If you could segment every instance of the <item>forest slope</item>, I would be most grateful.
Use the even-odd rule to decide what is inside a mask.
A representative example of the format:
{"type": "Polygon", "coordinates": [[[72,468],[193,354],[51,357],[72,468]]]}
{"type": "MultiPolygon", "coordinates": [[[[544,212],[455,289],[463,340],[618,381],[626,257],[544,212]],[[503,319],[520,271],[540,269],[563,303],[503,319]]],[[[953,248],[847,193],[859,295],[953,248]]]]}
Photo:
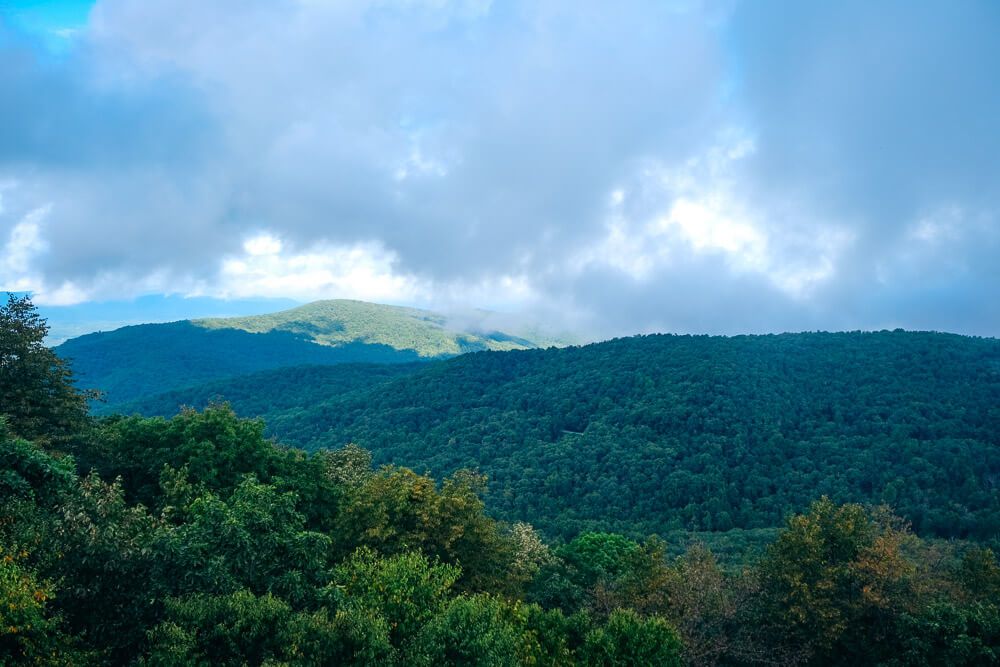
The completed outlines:
{"type": "MultiPolygon", "coordinates": [[[[214,388],[213,395],[232,398],[237,413],[265,417],[273,435],[290,444],[316,449],[354,442],[372,450],[377,460],[446,474],[463,467],[477,468],[491,478],[487,507],[503,518],[529,520],[550,534],[570,536],[584,529],[607,529],[639,534],[778,526],[789,511],[799,511],[823,493],[840,502],[889,502],[923,534],[996,538],[1000,522],[1000,341],[943,334],[888,331],[873,333],[821,333],[726,337],[652,335],[572,348],[472,354],[425,366],[409,375],[321,398],[309,383],[270,383],[271,398],[256,393],[252,404],[241,398],[239,378],[214,388]]],[[[175,395],[146,402],[143,413],[171,414],[186,397],[175,395]]]]}

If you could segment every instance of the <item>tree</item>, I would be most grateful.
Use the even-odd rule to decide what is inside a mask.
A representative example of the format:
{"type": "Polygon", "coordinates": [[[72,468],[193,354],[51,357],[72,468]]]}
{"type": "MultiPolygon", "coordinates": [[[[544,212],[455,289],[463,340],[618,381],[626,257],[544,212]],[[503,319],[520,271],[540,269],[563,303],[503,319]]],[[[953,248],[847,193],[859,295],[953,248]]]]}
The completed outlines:
{"type": "Polygon", "coordinates": [[[948,601],[936,601],[914,611],[902,614],[897,624],[895,641],[884,651],[888,656],[884,663],[887,667],[902,667],[908,665],[986,666],[1000,664],[1000,609],[995,605],[976,603],[961,605],[948,601]]]}
{"type": "Polygon", "coordinates": [[[526,631],[527,615],[523,606],[518,603],[511,604],[493,596],[481,595],[455,597],[442,614],[433,619],[426,625],[419,638],[415,658],[411,663],[421,665],[436,665],[510,667],[534,662],[531,658],[537,651],[532,635],[526,631]]]}
{"type": "Polygon", "coordinates": [[[58,624],[58,619],[54,618],[48,609],[48,602],[53,594],[51,587],[38,581],[32,573],[24,569],[19,562],[21,554],[12,553],[0,543],[0,664],[74,665],[73,639],[63,634],[58,624]]]}
{"type": "Polygon", "coordinates": [[[770,627],[776,642],[821,664],[837,661],[845,663],[872,658],[874,648],[884,644],[897,617],[904,612],[912,597],[911,576],[915,568],[904,555],[902,548],[909,535],[901,522],[884,508],[868,509],[856,504],[837,505],[825,497],[811,505],[809,513],[792,517],[760,565],[762,616],[758,627],[770,627]]]}
{"type": "Polygon", "coordinates": [[[560,607],[569,612],[585,608],[603,618],[618,608],[630,608],[642,612],[657,611],[657,596],[666,572],[662,542],[654,539],[640,544],[624,536],[612,533],[586,532],[555,551],[556,561],[541,564],[531,588],[531,598],[546,607],[560,607]]]}
{"type": "Polygon", "coordinates": [[[481,495],[484,485],[482,477],[460,470],[438,486],[430,476],[417,474],[409,469],[386,467],[347,490],[347,496],[334,528],[339,538],[335,546],[345,556],[357,546],[366,546],[386,555],[417,550],[444,563],[460,565],[463,573],[456,586],[461,590],[499,591],[505,588],[514,553],[513,541],[501,533],[499,526],[484,513],[481,495]]]}
{"type": "Polygon", "coordinates": [[[38,571],[59,585],[51,607],[64,618],[65,627],[73,634],[85,637],[88,644],[98,650],[103,664],[125,664],[130,657],[137,655],[145,640],[145,629],[158,617],[161,593],[168,582],[156,576],[157,556],[152,548],[162,522],[148,514],[143,506],[128,506],[119,483],[106,484],[93,474],[79,480],[79,485],[50,516],[51,523],[44,532],[32,557],[38,564],[38,571]]]}
{"type": "Polygon", "coordinates": [[[606,667],[624,667],[628,665],[658,665],[664,667],[683,665],[681,654],[682,645],[677,633],[667,621],[658,617],[642,618],[634,612],[627,610],[619,610],[612,613],[604,627],[596,628],[588,635],[582,650],[583,664],[606,667]]]}
{"type": "Polygon", "coordinates": [[[11,436],[2,418],[0,418],[0,524],[4,523],[3,518],[15,518],[19,512],[16,507],[17,502],[31,502],[47,509],[54,507],[74,488],[77,482],[73,461],[70,457],[55,458],[35,443],[11,436]]]}
{"type": "Polygon", "coordinates": [[[443,610],[451,593],[451,588],[460,575],[460,567],[432,562],[420,553],[410,552],[384,558],[379,558],[373,550],[362,547],[336,569],[334,584],[330,589],[330,596],[339,608],[348,609],[358,612],[371,611],[386,621],[391,629],[389,637],[395,647],[401,648],[416,635],[422,626],[443,610]]]}
{"type": "Polygon", "coordinates": [[[186,507],[171,507],[167,517],[180,523],[174,530],[162,532],[158,544],[161,561],[169,567],[162,575],[164,580],[171,582],[177,593],[209,592],[223,595],[244,588],[256,594],[272,592],[295,604],[304,603],[317,596],[317,588],[328,583],[327,561],[332,542],[328,535],[305,530],[305,517],[296,510],[297,497],[291,492],[281,492],[273,486],[260,483],[249,474],[236,487],[226,500],[211,492],[205,492],[191,500],[186,507]]]}
{"type": "Polygon", "coordinates": [[[384,622],[364,615],[339,612],[331,616],[325,609],[314,612],[297,612],[286,602],[269,594],[257,596],[248,591],[242,590],[226,596],[191,595],[181,599],[167,600],[166,620],[150,632],[151,654],[144,664],[159,667],[179,667],[183,665],[214,665],[238,667],[246,665],[386,665],[392,655],[384,622]]]}
{"type": "Polygon", "coordinates": [[[29,297],[20,297],[10,294],[6,305],[0,306],[0,413],[6,418],[13,433],[29,440],[55,440],[64,438],[77,432],[87,419],[87,401],[95,394],[79,391],[75,386],[69,365],[43,344],[48,328],[46,321],[39,316],[29,297]]]}
{"type": "Polygon", "coordinates": [[[748,597],[745,584],[740,578],[726,575],[719,566],[713,554],[703,544],[696,544],[674,562],[661,589],[664,602],[661,612],[674,624],[683,640],[686,663],[693,666],[718,664],[723,656],[738,654],[743,646],[738,635],[737,613],[748,597]]]}
{"type": "Polygon", "coordinates": [[[1000,599],[1000,564],[992,550],[987,548],[972,548],[965,554],[959,567],[958,578],[960,582],[973,599],[984,600],[995,600],[1000,599]]]}

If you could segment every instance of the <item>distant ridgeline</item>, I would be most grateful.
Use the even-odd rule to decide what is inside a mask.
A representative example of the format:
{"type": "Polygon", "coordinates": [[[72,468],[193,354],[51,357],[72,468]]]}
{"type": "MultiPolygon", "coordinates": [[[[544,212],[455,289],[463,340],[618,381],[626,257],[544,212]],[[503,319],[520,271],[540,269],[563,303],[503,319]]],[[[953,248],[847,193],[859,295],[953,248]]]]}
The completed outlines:
{"type": "MultiPolygon", "coordinates": [[[[897,332],[722,337],[657,335],[621,339],[580,347],[473,354],[435,363],[399,366],[353,365],[330,369],[286,368],[220,381],[128,403],[124,409],[151,415],[172,415],[180,404],[198,406],[226,397],[240,415],[264,417],[271,434],[281,441],[313,450],[353,442],[371,450],[377,462],[391,462],[442,475],[460,468],[476,468],[489,475],[488,510],[505,519],[528,520],[550,535],[569,537],[589,528],[639,535],[686,530],[717,531],[771,527],[824,493],[836,502],[888,503],[925,535],[995,539],[1000,535],[1000,341],[944,334],[897,332]]],[[[311,359],[270,359],[270,365],[311,363],[311,359]]],[[[160,366],[152,375],[134,380],[155,388],[160,366]]],[[[170,354],[153,351],[158,365],[169,366],[170,354]]]]}
{"type": "MultiPolygon", "coordinates": [[[[121,403],[134,401],[153,394],[264,370],[308,364],[321,365],[356,363],[394,364],[448,358],[468,351],[522,349],[559,343],[530,333],[525,335],[494,331],[485,333],[453,328],[445,316],[428,311],[345,300],[323,301],[268,315],[234,318],[189,320],[163,324],[145,324],[77,337],[57,346],[56,353],[71,360],[79,386],[101,388],[107,402],[95,404],[94,411],[103,414],[117,412],[121,403]]],[[[479,313],[485,322],[489,314],[479,313]]]]}

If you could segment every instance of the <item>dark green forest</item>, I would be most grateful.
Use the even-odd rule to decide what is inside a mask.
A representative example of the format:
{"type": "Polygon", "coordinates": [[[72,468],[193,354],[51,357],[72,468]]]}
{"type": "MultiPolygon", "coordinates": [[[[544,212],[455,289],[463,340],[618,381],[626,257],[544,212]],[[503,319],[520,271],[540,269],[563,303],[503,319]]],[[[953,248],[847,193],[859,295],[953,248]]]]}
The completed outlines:
{"type": "Polygon", "coordinates": [[[102,400],[91,401],[91,410],[95,415],[142,414],[146,416],[173,416],[183,407],[197,407],[202,409],[215,403],[228,402],[242,415],[275,418],[308,409],[314,400],[318,401],[375,387],[423,368],[426,362],[407,363],[341,363],[330,365],[296,365],[210,381],[187,388],[177,389],[134,401],[110,404],[102,400]]]}
{"type": "Polygon", "coordinates": [[[726,337],[653,335],[570,348],[471,354],[421,367],[394,378],[376,369],[371,383],[309,381],[320,370],[284,369],[146,399],[128,408],[147,415],[173,415],[181,404],[202,407],[225,398],[241,416],[262,416],[277,439],[312,451],[356,443],[371,451],[377,463],[395,463],[440,476],[467,467],[488,476],[487,507],[498,518],[530,521],[547,536],[567,539],[585,530],[619,531],[634,537],[690,531],[758,530],[781,525],[789,511],[803,511],[821,494],[837,502],[888,503],[923,536],[994,539],[1000,535],[1000,341],[934,333],[885,331],[872,333],[821,333],[726,337]]]}
{"type": "MultiPolygon", "coordinates": [[[[376,465],[370,452],[355,445],[305,452],[267,438],[263,420],[240,418],[225,404],[164,417],[91,417],[68,363],[44,346],[45,325],[27,299],[11,298],[0,315],[0,664],[73,665],[992,665],[1000,663],[1000,564],[989,546],[973,540],[926,539],[887,504],[841,502],[815,484],[813,500],[782,516],[772,542],[738,566],[723,567],[710,549],[696,542],[679,553],[663,539],[590,529],[546,539],[528,522],[507,522],[486,510],[498,495],[480,473],[460,469],[440,479],[397,465],[376,465]]],[[[506,397],[519,378],[535,389],[515,404],[498,401],[493,420],[510,412],[543,415],[558,388],[581,382],[580,396],[569,395],[570,410],[549,415],[550,443],[564,442],[562,431],[590,432],[595,415],[616,415],[609,393],[620,383],[623,397],[661,376],[653,367],[672,355],[627,354],[633,340],[567,351],[561,374],[550,353],[477,354],[367,387],[391,424],[421,388],[441,387],[429,405],[444,405],[447,391],[458,407],[441,415],[461,426],[458,415],[494,394],[506,397]],[[615,349],[623,354],[619,373],[602,381],[586,369],[610,368],[615,349]],[[454,372],[466,382],[432,384],[454,372]],[[589,367],[580,360],[595,349],[601,352],[589,367]]],[[[864,359],[900,359],[899,346],[927,363],[918,377],[930,385],[886,392],[883,382],[864,393],[873,413],[864,419],[840,416],[862,438],[878,413],[910,396],[913,413],[927,415],[906,437],[938,447],[945,437],[987,448],[975,419],[995,419],[995,412],[969,413],[988,399],[969,400],[968,393],[996,386],[993,342],[885,334],[887,352],[873,352],[878,339],[846,336],[834,350],[862,349],[864,359]],[[982,369],[948,393],[962,370],[982,369]]],[[[732,391],[720,380],[692,389],[695,379],[723,372],[754,377],[763,367],[792,368],[807,362],[793,354],[741,367],[740,338],[709,355],[699,339],[654,338],[636,340],[673,351],[675,375],[699,358],[706,376],[690,375],[686,390],[702,400],[732,391]]],[[[738,431],[756,399],[786,391],[790,433],[807,433],[805,418],[823,390],[768,388],[763,380],[712,422],[710,409],[687,418],[690,434],[738,431]]],[[[624,415],[645,415],[637,429],[673,424],[697,399],[671,407],[677,392],[624,415]]],[[[830,386],[864,386],[834,372],[832,361],[824,367],[830,386]]],[[[943,481],[925,507],[957,493],[943,481]]],[[[991,462],[981,459],[971,470],[981,487],[990,476],[977,477],[991,462]]],[[[616,485],[604,501],[613,508],[625,484],[616,485]]],[[[760,429],[781,417],[773,410],[761,417],[760,429]]],[[[895,427],[905,422],[886,413],[882,419],[895,427]]],[[[870,377],[898,377],[875,367],[870,377]]],[[[969,536],[985,533],[970,519],[969,536]]],[[[428,428],[428,452],[439,447],[428,428]]],[[[399,451],[415,447],[412,433],[399,451]]]]}

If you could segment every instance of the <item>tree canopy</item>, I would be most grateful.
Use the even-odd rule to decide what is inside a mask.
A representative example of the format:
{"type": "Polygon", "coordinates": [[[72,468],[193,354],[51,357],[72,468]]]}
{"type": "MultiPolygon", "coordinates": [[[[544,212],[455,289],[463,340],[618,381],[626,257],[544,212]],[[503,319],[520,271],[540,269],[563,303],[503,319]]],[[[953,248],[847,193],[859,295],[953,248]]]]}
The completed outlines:
{"type": "MultiPolygon", "coordinates": [[[[990,544],[922,539],[887,506],[845,503],[823,496],[787,517],[763,552],[732,568],[723,567],[706,546],[696,544],[675,558],[665,540],[588,529],[561,541],[546,541],[529,523],[506,523],[487,514],[486,481],[477,472],[457,471],[442,480],[396,465],[375,466],[371,455],[356,446],[308,453],[269,441],[262,421],[239,418],[227,405],[217,405],[171,417],[116,417],[92,423],[83,415],[72,434],[66,421],[38,421],[30,437],[0,421],[0,659],[3,665],[476,665],[613,666],[638,665],[992,665],[1000,663],[1000,565],[990,544]]],[[[67,372],[65,392],[75,393],[67,372]]]]}
{"type": "Polygon", "coordinates": [[[47,323],[38,314],[29,297],[9,294],[6,304],[0,306],[0,413],[14,433],[28,439],[47,438],[64,438],[77,432],[84,424],[87,411],[87,401],[92,395],[77,390],[67,361],[57,355],[44,344],[48,329],[47,323]]]}
{"type": "Polygon", "coordinates": [[[529,521],[549,536],[569,539],[583,531],[623,532],[635,536],[774,528],[823,493],[838,502],[889,503],[923,536],[993,539],[1000,535],[1000,341],[942,334],[886,331],[725,337],[657,335],[628,338],[576,348],[469,354],[391,378],[380,375],[368,385],[316,381],[300,368],[230,380],[204,391],[197,388],[134,405],[141,413],[173,415],[181,404],[204,407],[214,398],[230,399],[238,415],[263,417],[274,437],[307,449],[338,448],[352,441],[370,450],[377,463],[393,463],[443,476],[462,468],[477,469],[490,480],[486,504],[494,515],[510,521],[529,521]]]}

